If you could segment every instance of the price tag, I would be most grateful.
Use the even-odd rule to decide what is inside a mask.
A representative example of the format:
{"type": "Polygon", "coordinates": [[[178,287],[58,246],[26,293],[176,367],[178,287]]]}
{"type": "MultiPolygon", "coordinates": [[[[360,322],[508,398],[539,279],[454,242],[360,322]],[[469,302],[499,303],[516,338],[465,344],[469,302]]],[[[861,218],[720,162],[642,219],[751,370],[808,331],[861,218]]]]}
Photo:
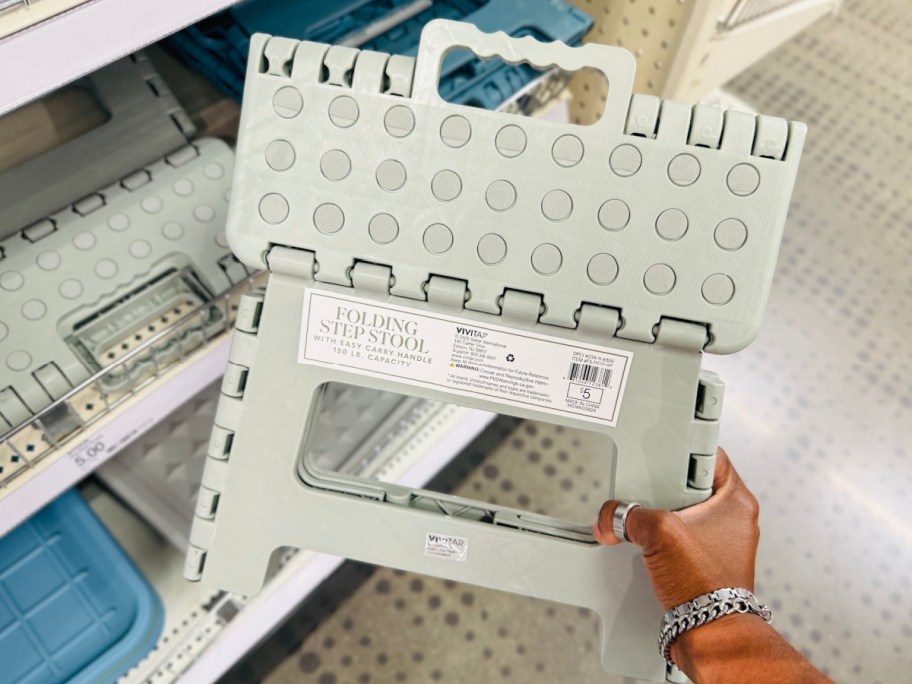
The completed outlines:
{"type": "Polygon", "coordinates": [[[156,416],[146,416],[137,424],[130,424],[129,420],[125,419],[115,422],[98,434],[73,447],[68,453],[69,458],[81,471],[90,472],[99,466],[142,434],[160,419],[156,416]]]}
{"type": "Polygon", "coordinates": [[[107,459],[110,455],[106,442],[105,436],[102,434],[83,442],[70,450],[69,457],[77,467],[84,471],[91,471],[107,459]]]}

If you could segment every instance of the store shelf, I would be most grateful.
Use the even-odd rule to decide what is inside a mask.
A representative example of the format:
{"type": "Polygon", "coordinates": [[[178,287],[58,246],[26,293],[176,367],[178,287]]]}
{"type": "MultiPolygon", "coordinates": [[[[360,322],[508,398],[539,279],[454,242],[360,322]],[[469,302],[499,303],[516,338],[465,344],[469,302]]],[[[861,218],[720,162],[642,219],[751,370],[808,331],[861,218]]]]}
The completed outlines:
{"type": "Polygon", "coordinates": [[[49,456],[38,462],[19,478],[0,490],[0,537],[58,495],[82,479],[170,413],[178,405],[220,376],[227,362],[230,336],[226,335],[205,348],[191,355],[179,366],[167,372],[112,412],[85,429],[75,438],[49,456]]]}
{"type": "Polygon", "coordinates": [[[160,330],[109,366],[81,384],[24,423],[0,438],[0,537],[65,490],[78,482],[168,415],[178,406],[222,375],[227,360],[236,303],[241,294],[264,281],[262,274],[252,277],[160,330]],[[222,307],[224,326],[212,338],[199,340],[193,348],[187,343],[176,342],[177,351],[166,354],[162,350],[182,338],[211,307],[222,307]],[[141,363],[146,359],[152,368],[136,379],[134,386],[115,393],[105,389],[100,381],[106,375],[141,363]]]}
{"type": "MultiPolygon", "coordinates": [[[[120,684],[167,684],[171,682],[215,682],[246,654],[283,623],[305,598],[339,567],[344,559],[305,551],[289,554],[284,565],[258,595],[248,598],[219,591],[202,583],[190,583],[182,580],[183,554],[111,496],[93,496],[93,506],[159,593],[165,605],[165,626],[162,639],[151,654],[120,680],[120,684]]],[[[426,420],[412,423],[410,430],[398,431],[393,441],[377,452],[376,478],[413,487],[422,487],[472,441],[494,418],[496,414],[445,404],[438,404],[425,413],[426,420]]]]}
{"type": "MultiPolygon", "coordinates": [[[[305,598],[342,563],[343,559],[322,554],[299,553],[273,579],[262,592],[252,599],[244,609],[181,677],[182,684],[199,684],[215,682],[241,658],[284,621],[305,598]]],[[[410,460],[398,462],[396,473],[388,473],[390,480],[406,486],[421,488],[492,421],[496,414],[482,411],[449,407],[450,415],[445,427],[438,427],[432,435],[426,432],[422,435],[428,448],[425,452],[414,451],[410,460]]]]}
{"type": "Polygon", "coordinates": [[[48,92],[231,5],[236,0],[156,0],[152,2],[137,2],[133,0],[91,0],[0,40],[0,63],[5,66],[0,72],[0,115],[39,97],[48,92]]]}
{"type": "Polygon", "coordinates": [[[821,18],[836,11],[841,0],[743,0],[736,5],[731,15],[720,19],[716,5],[705,0],[696,4],[690,20],[694,28],[682,36],[677,55],[669,69],[668,82],[662,97],[684,101],[700,98],[731,79],[821,18]]]}

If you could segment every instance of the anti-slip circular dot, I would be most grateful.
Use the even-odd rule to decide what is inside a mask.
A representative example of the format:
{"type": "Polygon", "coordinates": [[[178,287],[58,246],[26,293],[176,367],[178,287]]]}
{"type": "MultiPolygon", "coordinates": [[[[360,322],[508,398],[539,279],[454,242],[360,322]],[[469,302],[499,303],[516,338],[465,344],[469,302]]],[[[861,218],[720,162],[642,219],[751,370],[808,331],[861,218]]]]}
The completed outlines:
{"type": "Polygon", "coordinates": [[[378,166],[376,173],[376,180],[379,186],[384,190],[388,192],[394,192],[402,188],[406,181],[407,176],[405,168],[398,160],[387,159],[378,166]]]}
{"type": "Polygon", "coordinates": [[[433,177],[431,187],[433,195],[440,201],[450,201],[458,197],[461,192],[462,184],[460,177],[453,170],[444,170],[439,172],[433,177]]]}
{"type": "Polygon", "coordinates": [[[561,135],[554,143],[551,151],[553,160],[559,165],[566,168],[573,167],[583,159],[584,147],[582,142],[576,135],[561,135]]]}
{"type": "Polygon", "coordinates": [[[747,229],[743,222],[737,219],[732,218],[728,218],[719,223],[714,232],[714,239],[717,245],[724,250],[733,251],[738,249],[743,246],[747,238],[747,229]]]}
{"type": "Polygon", "coordinates": [[[440,136],[442,141],[448,146],[452,148],[459,148],[465,145],[471,137],[471,126],[469,122],[466,118],[459,115],[451,115],[442,122],[440,129],[440,136]]]}
{"type": "Polygon", "coordinates": [[[269,193],[262,198],[259,204],[259,212],[262,219],[267,223],[275,225],[282,222],[287,218],[289,211],[289,206],[287,201],[282,195],[275,193],[269,193]]]}
{"type": "Polygon", "coordinates": [[[162,226],[162,233],[168,240],[180,240],[184,233],[184,228],[180,223],[171,221],[162,226]]]}
{"type": "Polygon", "coordinates": [[[157,195],[153,195],[143,198],[141,206],[144,211],[148,213],[153,214],[160,212],[163,206],[162,200],[157,195]]]}
{"type": "Polygon", "coordinates": [[[688,186],[694,183],[699,177],[701,170],[700,162],[693,155],[687,154],[679,154],[670,161],[668,168],[668,176],[672,182],[679,186],[688,186]]]}
{"type": "Polygon", "coordinates": [[[656,264],[647,269],[644,275],[644,285],[649,292],[656,295],[664,295],[670,292],[674,287],[676,280],[676,275],[673,269],[667,264],[656,264]]]}
{"type": "Polygon", "coordinates": [[[524,151],[527,143],[527,138],[523,129],[515,125],[508,125],[501,128],[498,132],[495,138],[495,146],[499,153],[505,157],[510,158],[516,157],[524,151]]]}
{"type": "Polygon", "coordinates": [[[630,211],[626,203],[618,199],[611,199],[602,204],[598,212],[598,220],[600,225],[607,230],[615,231],[623,229],[628,223],[630,218],[630,211]]]}
{"type": "Polygon", "coordinates": [[[295,117],[303,109],[303,97],[298,89],[290,86],[286,86],[277,90],[273,98],[273,107],[276,113],[281,117],[286,119],[295,117]]]}
{"type": "Polygon", "coordinates": [[[425,231],[423,235],[423,243],[428,252],[435,254],[443,254],[451,248],[453,243],[453,235],[449,228],[442,224],[437,223],[429,226],[425,231]]]}
{"type": "Polygon", "coordinates": [[[0,322],[0,343],[7,337],[9,331],[8,327],[2,322],[0,322]]]}
{"type": "Polygon", "coordinates": [[[148,257],[151,254],[152,250],[150,243],[144,240],[138,240],[130,244],[129,251],[132,256],[140,259],[148,257]]]}
{"type": "Polygon", "coordinates": [[[708,303],[716,305],[723,305],[728,303],[733,298],[735,287],[731,278],[723,274],[718,273],[709,276],[704,282],[701,289],[702,294],[704,298],[708,303]]]}
{"type": "Polygon", "coordinates": [[[573,205],[572,199],[568,193],[562,190],[552,190],[547,193],[542,200],[541,205],[541,210],[544,216],[548,219],[555,222],[562,221],[569,217],[572,211],[573,205]]]}
{"type": "Polygon", "coordinates": [[[359,117],[360,112],[356,101],[350,96],[344,95],[335,98],[330,104],[329,109],[329,118],[335,125],[341,128],[346,128],[350,127],[356,123],[359,117]]]}
{"type": "Polygon", "coordinates": [[[330,203],[318,205],[315,211],[313,218],[316,228],[321,232],[325,234],[332,234],[337,232],[344,226],[344,214],[338,206],[330,203]]]}
{"type": "Polygon", "coordinates": [[[228,248],[229,244],[226,232],[225,230],[221,230],[214,236],[214,241],[217,246],[221,248],[228,248]]]}
{"type": "Polygon", "coordinates": [[[747,196],[753,193],[758,188],[760,181],[760,176],[758,171],[751,164],[738,164],[731,169],[727,176],[727,185],[732,193],[739,196],[747,196]]]}
{"type": "Polygon", "coordinates": [[[130,225],[130,220],[128,216],[121,213],[110,216],[107,222],[110,229],[119,232],[126,230],[130,225]]]}
{"type": "Polygon", "coordinates": [[[558,271],[562,264],[562,254],[560,250],[556,245],[549,243],[545,243],[536,247],[531,256],[531,262],[534,270],[542,275],[552,275],[558,271]]]}
{"type": "Polygon", "coordinates": [[[17,350],[10,353],[7,357],[6,364],[10,370],[17,371],[21,371],[26,369],[32,364],[32,358],[30,354],[24,350],[17,350]]]}
{"type": "Polygon", "coordinates": [[[205,204],[201,204],[194,208],[194,217],[199,221],[203,223],[210,223],[215,217],[215,210],[211,205],[205,204]]]}
{"type": "Polygon", "coordinates": [[[94,248],[96,244],[96,238],[91,232],[79,232],[73,238],[73,243],[76,248],[84,251],[94,248]]]}
{"type": "Polygon", "coordinates": [[[510,182],[500,179],[492,182],[488,187],[485,195],[488,206],[495,211],[505,211],[511,208],[515,204],[516,198],[516,191],[514,187],[510,182]]]}
{"type": "Polygon", "coordinates": [[[399,229],[398,223],[394,217],[389,214],[383,213],[374,216],[370,221],[368,227],[368,231],[370,236],[373,241],[379,244],[387,244],[395,240],[398,235],[399,229]]]}
{"type": "Polygon", "coordinates": [[[616,259],[612,256],[606,253],[601,253],[593,256],[590,260],[587,266],[587,275],[592,282],[597,285],[606,285],[612,283],[617,277],[619,270],[616,259]]]}
{"type": "Polygon", "coordinates": [[[266,147],[265,154],[265,159],[269,167],[276,171],[284,171],[290,168],[294,164],[296,157],[294,149],[291,143],[285,140],[274,140],[266,147]]]}
{"type": "Polygon", "coordinates": [[[657,233],[664,239],[670,241],[676,241],[683,237],[687,231],[688,227],[688,219],[684,212],[678,209],[673,208],[664,211],[657,217],[655,225],[657,233]]]}
{"type": "Polygon", "coordinates": [[[613,172],[619,176],[624,177],[628,177],[634,175],[640,168],[642,161],[641,154],[637,148],[628,144],[623,144],[616,147],[612,152],[609,158],[609,165],[613,172]]]}
{"type": "Polygon", "coordinates": [[[35,298],[24,303],[21,310],[23,317],[29,320],[39,320],[44,317],[47,311],[47,305],[42,301],[35,298]]]}
{"type": "Polygon", "coordinates": [[[189,179],[179,179],[173,183],[172,190],[179,196],[185,197],[192,194],[195,186],[189,179]]]}
{"type": "Polygon", "coordinates": [[[221,163],[213,162],[206,165],[204,169],[204,175],[211,180],[219,180],[224,176],[225,170],[221,163]]]}
{"type": "Polygon", "coordinates": [[[48,250],[40,253],[37,257],[36,260],[37,265],[44,270],[51,271],[59,267],[61,263],[61,259],[58,253],[52,250],[48,250]]]}
{"type": "Polygon", "coordinates": [[[8,271],[0,275],[0,288],[9,291],[17,291],[24,285],[24,278],[21,273],[14,271],[8,271]]]}
{"type": "Polygon", "coordinates": [[[502,236],[496,233],[488,233],[481,238],[477,245],[477,253],[481,261],[488,265],[494,265],[500,263],[505,258],[507,251],[507,246],[505,241],[502,236]]]}
{"type": "Polygon", "coordinates": [[[413,113],[407,106],[397,105],[388,110],[384,117],[384,124],[385,128],[390,135],[397,138],[401,138],[410,134],[414,128],[415,124],[415,118],[413,113]]]}
{"type": "Polygon", "coordinates": [[[320,168],[323,176],[332,181],[340,181],[347,177],[351,170],[351,162],[349,156],[341,150],[333,149],[324,153],[320,160],[320,168]]]}
{"type": "Polygon", "coordinates": [[[75,299],[81,295],[83,291],[83,285],[79,280],[73,279],[69,279],[62,281],[58,289],[58,290],[62,297],[70,300],[75,299]]]}
{"type": "Polygon", "coordinates": [[[117,274],[119,269],[117,263],[110,259],[102,259],[95,265],[95,272],[100,278],[107,279],[113,278],[117,274]]]}

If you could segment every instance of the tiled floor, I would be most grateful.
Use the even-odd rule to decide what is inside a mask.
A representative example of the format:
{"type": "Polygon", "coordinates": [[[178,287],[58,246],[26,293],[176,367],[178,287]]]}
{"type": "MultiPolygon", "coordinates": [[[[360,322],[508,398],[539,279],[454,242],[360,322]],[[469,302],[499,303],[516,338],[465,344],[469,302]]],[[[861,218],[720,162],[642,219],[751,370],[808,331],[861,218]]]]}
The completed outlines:
{"type": "MultiPolygon", "coordinates": [[[[794,645],[838,682],[909,682],[912,658],[912,153],[912,11],[907,0],[847,0],[837,18],[826,19],[730,84],[732,92],[762,112],[808,122],[810,130],[765,325],[755,344],[736,356],[706,359],[706,366],[721,373],[727,386],[721,441],[762,503],[762,536],[758,570],[758,595],[773,607],[777,626],[794,645]]],[[[265,680],[271,684],[369,682],[618,682],[599,667],[594,618],[576,609],[380,569],[328,618],[265,680]]],[[[544,425],[523,424],[480,464],[458,491],[473,497],[585,518],[593,518],[605,489],[592,462],[599,450],[585,438],[544,425]]]]}

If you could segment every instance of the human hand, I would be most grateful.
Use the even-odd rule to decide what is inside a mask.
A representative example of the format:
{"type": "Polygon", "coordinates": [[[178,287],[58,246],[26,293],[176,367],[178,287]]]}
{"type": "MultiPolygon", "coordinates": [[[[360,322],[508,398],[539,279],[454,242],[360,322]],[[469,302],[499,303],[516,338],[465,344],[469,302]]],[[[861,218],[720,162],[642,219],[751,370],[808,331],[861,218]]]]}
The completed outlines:
{"type": "MultiPolygon", "coordinates": [[[[756,554],[759,539],[758,502],[736,472],[724,450],[718,448],[712,495],[705,501],[688,508],[675,512],[637,507],[629,511],[626,527],[628,537],[643,548],[643,559],[657,597],[665,611],[705,593],[724,587],[743,587],[753,592],[756,554]]],[[[593,533],[599,543],[611,545],[620,543],[612,530],[612,517],[618,501],[609,499],[601,508],[593,533]]]]}

